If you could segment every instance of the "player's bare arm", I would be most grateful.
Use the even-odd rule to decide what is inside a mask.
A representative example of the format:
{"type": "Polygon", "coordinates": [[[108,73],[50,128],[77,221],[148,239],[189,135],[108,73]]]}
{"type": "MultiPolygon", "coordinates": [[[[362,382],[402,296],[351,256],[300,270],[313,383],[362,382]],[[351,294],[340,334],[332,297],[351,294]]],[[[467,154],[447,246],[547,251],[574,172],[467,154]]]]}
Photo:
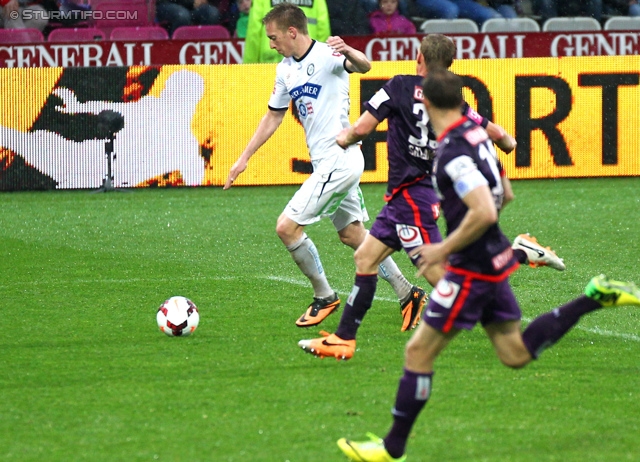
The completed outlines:
{"type": "Polygon", "coordinates": [[[462,199],[468,209],[466,214],[459,226],[443,240],[442,244],[447,255],[460,251],[475,241],[485,233],[489,227],[496,223],[498,219],[498,215],[493,196],[490,189],[487,185],[482,185],[475,188],[467,194],[462,199]]]}
{"type": "Polygon", "coordinates": [[[412,256],[419,255],[420,259],[418,263],[419,273],[424,274],[427,269],[433,265],[441,265],[445,263],[449,255],[465,248],[483,235],[489,227],[497,222],[498,214],[492,194],[488,186],[484,185],[475,188],[462,199],[469,209],[459,226],[440,243],[422,246],[412,252],[412,256]]]}
{"type": "Polygon", "coordinates": [[[379,123],[379,122],[370,112],[365,111],[352,126],[345,128],[337,135],[336,140],[338,145],[345,149],[350,145],[354,144],[362,140],[372,132],[373,132],[379,123]]]}
{"type": "Polygon", "coordinates": [[[504,193],[502,205],[502,209],[504,209],[506,205],[514,200],[515,196],[509,178],[504,175],[501,178],[501,182],[503,187],[504,193]]]}
{"type": "Polygon", "coordinates": [[[510,153],[516,148],[517,144],[516,140],[504,130],[504,128],[492,122],[489,122],[486,128],[487,133],[493,142],[502,150],[506,153],[510,153]]]}
{"type": "Polygon", "coordinates": [[[282,122],[287,110],[282,110],[278,111],[270,109],[262,118],[253,136],[241,155],[231,168],[227,179],[223,188],[224,190],[229,189],[235,180],[246,168],[249,160],[255,153],[275,132],[282,122]]]}
{"type": "Polygon", "coordinates": [[[337,36],[332,36],[327,39],[327,44],[336,51],[344,55],[347,60],[346,63],[346,67],[350,72],[363,73],[367,73],[371,68],[371,64],[364,53],[351,47],[345,43],[343,39],[337,36]]]}

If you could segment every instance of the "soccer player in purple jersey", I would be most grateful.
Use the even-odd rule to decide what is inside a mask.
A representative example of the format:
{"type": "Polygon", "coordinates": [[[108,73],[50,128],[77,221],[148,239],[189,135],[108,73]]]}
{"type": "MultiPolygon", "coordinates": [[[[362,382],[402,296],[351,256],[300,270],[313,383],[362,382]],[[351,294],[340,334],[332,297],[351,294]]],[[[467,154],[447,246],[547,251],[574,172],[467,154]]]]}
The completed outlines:
{"type": "MultiPolygon", "coordinates": [[[[336,140],[342,148],[354,144],[370,134],[384,118],[388,120],[387,143],[389,168],[387,190],[385,196],[386,203],[362,244],[355,253],[356,275],[354,286],[335,334],[323,333],[324,337],[299,341],[299,346],[307,352],[320,357],[332,356],[342,360],[350,359],[355,351],[357,331],[373,300],[377,284],[377,266],[394,252],[403,249],[408,253],[424,243],[436,243],[442,240],[436,221],[439,215],[439,200],[432,186],[430,174],[433,157],[437,142],[422,99],[422,81],[432,67],[449,68],[457,51],[455,45],[447,36],[433,33],[423,38],[417,60],[417,75],[399,75],[391,79],[365,104],[366,110],[352,126],[341,131],[336,140]]],[[[506,152],[512,151],[517,143],[503,128],[480,115],[463,102],[461,112],[491,133],[491,138],[506,152]]],[[[530,241],[531,258],[522,247],[515,250],[521,262],[553,263],[563,269],[562,261],[551,251],[530,241]]],[[[444,274],[443,268],[430,267],[424,276],[433,287],[444,274]]],[[[507,201],[513,197],[508,180],[503,174],[501,178],[507,201]]],[[[403,330],[416,327],[421,314],[417,312],[403,318],[416,320],[412,325],[403,325],[403,330]]],[[[414,305],[405,309],[419,307],[414,305]]]]}
{"type": "Polygon", "coordinates": [[[439,145],[433,165],[432,182],[439,196],[449,232],[443,241],[419,247],[414,253],[421,271],[428,272],[430,267],[446,265],[446,274],[437,284],[430,298],[423,319],[406,346],[404,374],[400,380],[394,408],[392,427],[383,440],[370,434],[370,442],[356,442],[341,438],[337,445],[351,460],[363,462],[406,461],[405,448],[412,426],[431,394],[434,361],[461,329],[471,330],[477,322],[483,326],[501,362],[510,368],[520,368],[537,358],[545,349],[554,344],[586,314],[606,306],[640,305],[640,292],[635,284],[613,281],[602,275],[593,278],[586,287],[585,294],[533,320],[522,333],[520,324],[521,312],[509,283],[509,275],[519,266],[510,243],[498,226],[498,215],[502,200],[502,188],[495,150],[488,134],[482,127],[460,114],[462,78],[448,71],[441,69],[429,72],[423,84],[423,94],[431,122],[438,136],[439,145]]]}

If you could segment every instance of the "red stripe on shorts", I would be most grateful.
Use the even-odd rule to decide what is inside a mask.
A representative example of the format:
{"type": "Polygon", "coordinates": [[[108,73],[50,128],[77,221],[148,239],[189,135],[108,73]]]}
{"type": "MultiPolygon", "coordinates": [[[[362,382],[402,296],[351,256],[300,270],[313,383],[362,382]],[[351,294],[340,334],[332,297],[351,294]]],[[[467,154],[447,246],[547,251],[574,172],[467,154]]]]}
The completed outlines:
{"type": "Polygon", "coordinates": [[[414,221],[416,225],[420,230],[423,240],[425,244],[431,244],[429,233],[425,232],[422,224],[421,217],[420,209],[419,208],[409,193],[407,189],[402,190],[402,194],[405,199],[413,211],[414,221]]]}
{"type": "Polygon", "coordinates": [[[448,333],[453,326],[454,322],[468,297],[472,284],[473,278],[469,277],[465,277],[461,289],[459,293],[448,317],[442,329],[442,333],[448,333]]]}

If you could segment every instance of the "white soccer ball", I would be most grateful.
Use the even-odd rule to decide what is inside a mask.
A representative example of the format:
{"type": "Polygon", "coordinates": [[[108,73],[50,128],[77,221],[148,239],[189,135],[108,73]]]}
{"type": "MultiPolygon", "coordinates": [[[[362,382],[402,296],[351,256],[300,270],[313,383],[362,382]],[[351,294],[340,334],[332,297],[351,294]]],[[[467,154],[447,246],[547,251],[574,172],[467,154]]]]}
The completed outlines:
{"type": "Polygon", "coordinates": [[[160,330],[169,336],[187,336],[194,332],[199,323],[199,313],[195,304],[187,298],[182,296],[174,296],[164,301],[157,311],[157,322],[160,330]]]}

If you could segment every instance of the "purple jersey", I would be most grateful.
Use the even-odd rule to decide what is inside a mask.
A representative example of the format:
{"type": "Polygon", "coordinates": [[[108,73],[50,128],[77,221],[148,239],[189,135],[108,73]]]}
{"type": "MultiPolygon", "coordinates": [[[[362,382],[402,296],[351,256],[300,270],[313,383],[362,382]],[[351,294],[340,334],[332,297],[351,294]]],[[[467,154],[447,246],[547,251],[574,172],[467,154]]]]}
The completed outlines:
{"type": "Polygon", "coordinates": [[[388,119],[387,145],[389,169],[387,191],[384,200],[389,200],[407,185],[418,183],[431,187],[430,173],[434,152],[437,145],[436,137],[428,123],[428,116],[422,100],[422,76],[412,75],[398,75],[389,80],[364,106],[379,122],[388,119]]]}
{"type": "MultiPolygon", "coordinates": [[[[389,80],[364,106],[379,122],[388,119],[387,144],[389,171],[385,200],[389,200],[406,186],[420,183],[432,188],[430,176],[433,158],[438,144],[436,135],[431,126],[422,98],[422,76],[414,75],[398,75],[389,80]]],[[[462,113],[485,128],[489,121],[477,113],[464,101],[462,109],[462,113]]]]}
{"type": "MultiPolygon", "coordinates": [[[[460,224],[468,210],[462,199],[468,193],[477,187],[486,185],[491,189],[497,208],[501,208],[504,193],[494,147],[485,130],[467,117],[463,117],[445,131],[440,138],[433,166],[433,184],[441,200],[441,208],[446,220],[448,234],[454,231],[460,224]]],[[[449,263],[453,268],[491,276],[507,275],[516,263],[509,240],[504,235],[497,224],[494,224],[478,239],[465,248],[449,257],[449,263]]]]}

